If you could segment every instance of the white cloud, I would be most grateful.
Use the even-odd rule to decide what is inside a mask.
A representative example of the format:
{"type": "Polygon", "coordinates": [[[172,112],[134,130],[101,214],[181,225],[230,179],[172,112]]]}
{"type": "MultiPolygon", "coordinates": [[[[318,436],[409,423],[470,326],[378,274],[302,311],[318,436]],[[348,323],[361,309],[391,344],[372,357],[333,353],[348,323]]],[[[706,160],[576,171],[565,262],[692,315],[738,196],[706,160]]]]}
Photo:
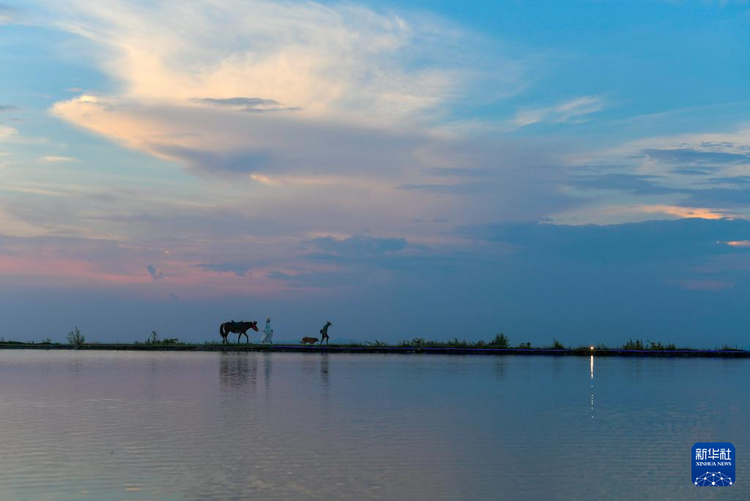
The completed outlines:
{"type": "Polygon", "coordinates": [[[577,120],[584,116],[600,111],[606,107],[607,103],[603,97],[599,96],[583,96],[548,107],[531,108],[519,111],[510,123],[516,128],[521,128],[534,124],[544,122],[556,123],[569,122],[577,120]]]}
{"type": "Polygon", "coordinates": [[[93,58],[118,85],[118,93],[88,93],[53,105],[53,115],[124,145],[180,164],[201,175],[244,177],[269,183],[312,184],[316,178],[341,181],[343,177],[390,178],[389,186],[402,184],[407,171],[415,174],[432,164],[425,164],[419,153],[441,138],[452,107],[469,100],[497,100],[522,88],[523,65],[492,44],[435,18],[414,14],[384,14],[349,4],[332,7],[306,2],[229,1],[218,3],[165,1],[157,4],[109,0],[93,3],[76,0],[60,8],[57,2],[45,2],[53,25],[90,39],[105,57],[93,58]]]}
{"type": "Polygon", "coordinates": [[[467,88],[478,78],[493,79],[495,96],[514,92],[520,85],[521,67],[509,58],[487,56],[494,47],[483,49],[474,36],[431,18],[379,14],[366,8],[349,5],[330,7],[308,2],[230,1],[219,3],[165,1],[157,4],[106,0],[93,3],[80,1],[66,2],[64,10],[57,10],[57,3],[47,3],[57,26],[93,40],[109,53],[103,69],[124,85],[123,98],[151,103],[184,105],[192,100],[246,98],[272,100],[289,107],[302,108],[308,117],[356,117],[357,121],[399,120],[433,111],[444,102],[470,92],[467,88]],[[473,59],[488,59],[483,67],[473,59]],[[483,53],[482,58],[470,56],[474,51],[483,53]]]}
{"type": "Polygon", "coordinates": [[[7,24],[13,22],[19,16],[20,12],[17,8],[4,4],[0,3],[0,25],[7,24]]]}
{"type": "Polygon", "coordinates": [[[66,163],[79,161],[76,158],[64,156],[59,156],[49,155],[41,158],[40,160],[47,163],[66,163]]]}
{"type": "Polygon", "coordinates": [[[0,124],[0,140],[2,140],[17,135],[17,130],[14,128],[6,125],[0,124]]]}
{"type": "MultiPolygon", "coordinates": [[[[281,259],[304,232],[406,235],[411,239],[427,238],[429,232],[413,220],[449,219],[455,224],[541,217],[567,202],[557,191],[558,175],[546,166],[541,183],[539,165],[553,165],[550,155],[496,138],[461,139],[462,134],[444,134],[452,106],[497,100],[522,88],[525,65],[505,55],[502,49],[440,20],[416,14],[384,14],[347,4],[329,7],[307,2],[226,1],[222,2],[148,2],[116,0],[56,2],[39,0],[49,14],[46,23],[82,36],[91,41],[93,64],[97,64],[114,85],[107,91],[81,83],[86,93],[55,103],[50,112],[62,120],[125,146],[178,164],[203,178],[198,183],[184,175],[167,202],[152,200],[135,181],[116,197],[68,196],[64,205],[50,196],[41,201],[20,195],[7,203],[9,213],[21,221],[41,227],[44,234],[72,234],[131,241],[134,245],[197,249],[192,263],[242,263],[242,253],[227,255],[237,235],[272,233],[290,239],[274,243],[269,259],[281,259]],[[482,180],[482,190],[456,179],[431,179],[432,167],[485,169],[493,174],[482,180]],[[177,203],[200,199],[204,206],[185,208],[177,203]],[[411,190],[394,190],[401,185],[424,187],[411,190]]],[[[57,177],[80,169],[60,163],[35,167],[57,177]]],[[[244,251],[245,241],[235,244],[244,251]]]]}

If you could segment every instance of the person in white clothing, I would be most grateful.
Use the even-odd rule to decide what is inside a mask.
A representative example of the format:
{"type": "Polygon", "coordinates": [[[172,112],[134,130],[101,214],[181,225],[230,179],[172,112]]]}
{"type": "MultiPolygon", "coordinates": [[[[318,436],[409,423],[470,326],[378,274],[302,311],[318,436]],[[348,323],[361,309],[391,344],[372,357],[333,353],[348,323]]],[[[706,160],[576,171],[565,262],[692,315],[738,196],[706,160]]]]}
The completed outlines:
{"type": "Polygon", "coordinates": [[[267,318],[265,325],[263,339],[262,337],[261,343],[265,343],[267,342],[271,344],[272,344],[273,328],[272,330],[271,323],[271,319],[267,318]]]}

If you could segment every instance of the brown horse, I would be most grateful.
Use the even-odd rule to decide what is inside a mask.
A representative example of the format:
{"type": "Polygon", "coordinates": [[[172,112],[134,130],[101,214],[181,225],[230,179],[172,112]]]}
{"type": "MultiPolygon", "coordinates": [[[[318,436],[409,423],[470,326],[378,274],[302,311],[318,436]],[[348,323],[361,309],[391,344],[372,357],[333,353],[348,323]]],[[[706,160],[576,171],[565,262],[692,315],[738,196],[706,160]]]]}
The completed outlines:
{"type": "Polygon", "coordinates": [[[239,322],[231,321],[230,322],[226,322],[220,325],[220,334],[222,338],[222,343],[228,343],[228,335],[230,332],[234,333],[238,333],[238,345],[243,334],[245,336],[249,344],[249,335],[248,337],[247,332],[250,328],[257,332],[258,330],[257,325],[257,321],[248,322],[242,321],[239,322]]]}

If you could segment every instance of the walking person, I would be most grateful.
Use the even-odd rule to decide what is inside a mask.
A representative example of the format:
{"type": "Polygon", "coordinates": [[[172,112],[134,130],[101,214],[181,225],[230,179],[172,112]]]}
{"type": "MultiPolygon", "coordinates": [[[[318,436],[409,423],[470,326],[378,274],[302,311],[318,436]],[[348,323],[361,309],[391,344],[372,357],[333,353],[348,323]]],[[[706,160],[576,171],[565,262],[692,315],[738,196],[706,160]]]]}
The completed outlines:
{"type": "Polygon", "coordinates": [[[264,331],[264,335],[261,341],[262,344],[268,343],[272,344],[273,328],[272,330],[271,324],[271,320],[269,316],[266,321],[264,331]]]}
{"type": "Polygon", "coordinates": [[[327,345],[328,343],[329,337],[328,332],[328,328],[333,324],[329,321],[328,320],[324,327],[320,330],[321,337],[320,344],[322,344],[324,339],[327,345]]]}

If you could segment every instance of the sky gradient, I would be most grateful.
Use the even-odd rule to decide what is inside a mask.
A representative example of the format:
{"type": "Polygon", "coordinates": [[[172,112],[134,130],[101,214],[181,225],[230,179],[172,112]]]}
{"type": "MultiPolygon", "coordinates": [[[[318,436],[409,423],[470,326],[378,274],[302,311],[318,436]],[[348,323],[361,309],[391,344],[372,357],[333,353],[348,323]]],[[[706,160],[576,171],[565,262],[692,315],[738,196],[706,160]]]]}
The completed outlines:
{"type": "Polygon", "coordinates": [[[331,319],[331,340],[489,339],[502,330],[515,342],[618,345],[632,337],[695,346],[736,345],[749,348],[750,233],[750,67],[741,59],[750,45],[750,3],[743,1],[400,2],[128,1],[0,1],[0,336],[10,339],[62,341],[75,324],[92,341],[143,341],[151,331],[189,341],[217,340],[221,321],[273,317],[277,340],[313,335],[331,319]]]}

